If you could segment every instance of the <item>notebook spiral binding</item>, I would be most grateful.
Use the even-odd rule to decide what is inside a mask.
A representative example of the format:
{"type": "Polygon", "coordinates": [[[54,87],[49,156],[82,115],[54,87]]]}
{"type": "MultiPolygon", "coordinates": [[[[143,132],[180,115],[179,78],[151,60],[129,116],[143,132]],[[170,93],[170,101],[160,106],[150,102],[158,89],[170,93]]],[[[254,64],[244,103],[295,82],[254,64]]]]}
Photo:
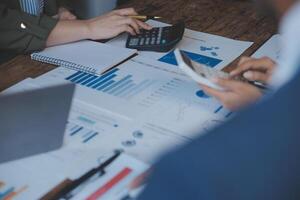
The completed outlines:
{"type": "Polygon", "coordinates": [[[90,67],[85,66],[78,64],[63,60],[49,57],[44,56],[36,54],[32,54],[31,57],[34,60],[47,63],[50,64],[56,65],[58,66],[62,66],[73,70],[80,71],[92,74],[95,74],[96,72],[96,70],[90,67]]]}

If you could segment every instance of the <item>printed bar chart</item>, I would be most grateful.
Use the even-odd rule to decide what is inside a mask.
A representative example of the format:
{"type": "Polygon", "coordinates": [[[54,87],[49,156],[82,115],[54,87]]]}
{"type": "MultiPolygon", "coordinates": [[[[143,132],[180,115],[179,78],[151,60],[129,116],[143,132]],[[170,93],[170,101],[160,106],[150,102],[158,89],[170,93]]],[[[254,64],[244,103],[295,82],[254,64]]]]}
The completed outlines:
{"type": "Polygon", "coordinates": [[[67,135],[73,139],[80,140],[81,143],[87,143],[92,140],[97,136],[99,135],[99,132],[91,130],[89,130],[82,126],[71,123],[69,123],[68,122],[66,131],[67,135]]]}
{"type": "Polygon", "coordinates": [[[150,80],[144,80],[137,84],[132,74],[128,74],[122,75],[118,74],[119,70],[118,68],[115,68],[101,76],[98,76],[79,71],[66,78],[66,80],[70,81],[76,84],[79,84],[86,87],[111,95],[118,97],[125,98],[135,95],[143,91],[148,87],[154,83],[150,80]]]}

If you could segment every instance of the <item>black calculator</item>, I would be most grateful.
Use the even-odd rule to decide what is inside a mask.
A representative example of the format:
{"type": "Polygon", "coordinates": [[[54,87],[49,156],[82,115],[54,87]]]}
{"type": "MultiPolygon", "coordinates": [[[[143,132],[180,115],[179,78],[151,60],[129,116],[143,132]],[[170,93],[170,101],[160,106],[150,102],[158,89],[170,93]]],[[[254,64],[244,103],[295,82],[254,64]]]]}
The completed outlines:
{"type": "Polygon", "coordinates": [[[184,33],[185,27],[185,26],[184,22],[179,22],[172,26],[162,27],[158,27],[154,28],[151,30],[141,30],[141,33],[135,36],[129,35],[126,44],[126,48],[135,49],[141,51],[167,52],[174,48],[177,43],[182,39],[184,33]]]}

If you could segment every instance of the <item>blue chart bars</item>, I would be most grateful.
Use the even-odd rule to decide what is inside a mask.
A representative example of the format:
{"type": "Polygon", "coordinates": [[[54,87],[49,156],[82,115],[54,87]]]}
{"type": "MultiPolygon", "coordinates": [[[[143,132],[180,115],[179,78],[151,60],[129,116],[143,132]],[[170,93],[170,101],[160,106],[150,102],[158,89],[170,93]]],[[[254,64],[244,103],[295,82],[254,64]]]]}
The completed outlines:
{"type": "Polygon", "coordinates": [[[70,137],[75,138],[73,137],[78,137],[79,140],[83,143],[87,143],[94,139],[95,137],[99,135],[99,133],[95,131],[89,130],[81,126],[75,124],[69,123],[67,125],[67,132],[70,137]]]}
{"type": "Polygon", "coordinates": [[[79,84],[86,87],[106,93],[112,95],[120,97],[128,97],[132,95],[134,95],[142,91],[146,88],[151,85],[152,81],[150,80],[145,80],[138,84],[134,83],[133,79],[133,76],[129,74],[121,78],[120,77],[117,73],[120,70],[117,68],[115,68],[104,74],[105,75],[99,76],[79,71],[68,77],[65,79],[77,84],[79,84]]]}

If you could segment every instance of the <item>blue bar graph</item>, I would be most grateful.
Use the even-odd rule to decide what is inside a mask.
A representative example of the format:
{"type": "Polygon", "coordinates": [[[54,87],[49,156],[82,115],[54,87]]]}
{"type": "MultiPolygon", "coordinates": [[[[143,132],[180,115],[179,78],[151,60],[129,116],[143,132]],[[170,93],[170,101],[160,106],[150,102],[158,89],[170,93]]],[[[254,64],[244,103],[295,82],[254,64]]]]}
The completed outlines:
{"type": "Polygon", "coordinates": [[[99,135],[99,132],[89,129],[79,125],[74,124],[70,122],[67,125],[67,130],[66,128],[67,133],[70,137],[71,138],[76,140],[83,144],[89,142],[93,139],[98,135],[99,135]]]}
{"type": "Polygon", "coordinates": [[[134,82],[131,80],[129,80],[125,82],[121,85],[115,88],[108,93],[114,95],[115,95],[123,91],[125,91],[123,90],[127,88],[131,85],[135,85],[131,82],[134,82]]]}
{"type": "Polygon", "coordinates": [[[71,80],[72,82],[77,83],[78,81],[79,80],[86,75],[88,75],[86,73],[82,73],[78,76],[77,76],[71,80]]]}
{"type": "Polygon", "coordinates": [[[88,79],[94,75],[88,74],[82,77],[82,78],[77,81],[77,83],[81,83],[86,81],[88,79]]]}
{"type": "Polygon", "coordinates": [[[126,82],[128,80],[133,76],[131,75],[129,75],[127,76],[114,84],[104,90],[103,91],[103,92],[107,92],[111,90],[120,85],[122,85],[122,83],[126,82]]]}
{"type": "Polygon", "coordinates": [[[83,143],[86,143],[91,140],[99,134],[100,133],[96,132],[94,133],[85,139],[84,138],[83,143]]]}
{"type": "Polygon", "coordinates": [[[72,136],[79,132],[83,129],[83,127],[79,127],[79,128],[69,134],[72,136]]]}
{"type": "Polygon", "coordinates": [[[120,97],[127,92],[132,88],[135,87],[135,84],[133,83],[129,85],[124,88],[120,91],[117,91],[113,93],[113,95],[117,96],[121,96],[120,97]]]}
{"type": "Polygon", "coordinates": [[[80,74],[81,74],[83,73],[79,71],[77,72],[76,73],[72,75],[67,78],[66,79],[66,80],[70,80],[79,75],[80,74]]]}
{"type": "Polygon", "coordinates": [[[96,89],[107,82],[111,80],[117,76],[116,74],[113,74],[105,78],[104,79],[93,86],[91,87],[94,89],[96,89]]]}
{"type": "Polygon", "coordinates": [[[85,72],[81,72],[79,71],[73,74],[65,79],[77,84],[105,93],[121,98],[126,96],[126,97],[134,95],[144,90],[153,83],[151,80],[144,80],[139,83],[134,83],[134,78],[132,74],[128,74],[120,75],[120,72],[118,68],[115,68],[111,70],[100,76],[93,74],[89,74],[85,72]]]}
{"type": "Polygon", "coordinates": [[[91,82],[97,78],[97,76],[93,75],[93,76],[82,83],[80,84],[85,85],[91,82]]]}
{"type": "Polygon", "coordinates": [[[109,86],[110,86],[114,83],[116,82],[114,80],[111,80],[107,82],[107,80],[105,84],[104,84],[100,87],[97,89],[100,91],[108,87],[109,86]]]}

